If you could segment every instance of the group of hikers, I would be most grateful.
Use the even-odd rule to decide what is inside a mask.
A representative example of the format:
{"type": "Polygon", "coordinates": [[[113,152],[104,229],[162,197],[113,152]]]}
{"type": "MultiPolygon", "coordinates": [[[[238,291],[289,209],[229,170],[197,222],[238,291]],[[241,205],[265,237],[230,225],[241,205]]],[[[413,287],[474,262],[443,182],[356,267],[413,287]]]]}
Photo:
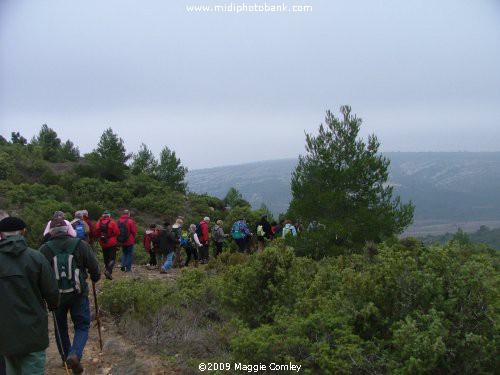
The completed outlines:
{"type": "Polygon", "coordinates": [[[244,218],[238,219],[232,226],[230,233],[224,233],[223,220],[218,220],[210,231],[210,217],[205,217],[198,224],[189,224],[187,231],[183,231],[183,219],[178,217],[173,225],[166,221],[163,225],[151,224],[145,232],[143,239],[144,250],[149,254],[148,268],[160,267],[160,272],[164,273],[173,267],[187,267],[193,258],[195,268],[200,264],[206,264],[209,260],[209,250],[211,241],[214,246],[213,255],[215,259],[222,252],[225,240],[229,238],[235,241],[240,252],[245,252],[249,251],[255,237],[258,245],[258,251],[262,251],[268,242],[277,237],[290,235],[297,236],[298,230],[288,221],[283,221],[279,224],[275,222],[269,223],[267,219],[267,215],[263,215],[253,231],[249,227],[244,218]],[[181,249],[185,250],[186,256],[184,262],[181,249]],[[164,262],[158,260],[165,257],[164,262]]]}
{"type": "MultiPolygon", "coordinates": [[[[89,303],[89,285],[86,280],[90,278],[95,299],[95,284],[100,280],[101,272],[96,256],[96,243],[101,247],[104,263],[104,276],[112,281],[117,251],[120,246],[122,253],[120,268],[122,272],[132,272],[132,259],[137,236],[137,225],[128,210],[124,210],[118,220],[113,220],[109,211],[105,211],[95,223],[89,218],[87,210],[76,211],[71,222],[65,219],[63,211],[56,211],[45,227],[42,246],[37,250],[29,248],[25,239],[26,225],[22,219],[10,216],[0,209],[0,292],[2,296],[0,307],[0,375],[4,373],[10,374],[43,374],[45,366],[45,350],[49,345],[47,310],[52,314],[57,347],[67,373],[79,374],[83,372],[81,360],[88,336],[91,319],[89,303]],[[67,318],[69,311],[74,328],[74,338],[70,341],[67,318]]],[[[296,236],[304,229],[300,223],[294,225],[288,220],[268,223],[267,215],[262,215],[252,231],[245,220],[241,218],[234,222],[229,233],[224,233],[223,220],[218,220],[210,231],[210,217],[205,217],[198,224],[189,224],[187,231],[183,231],[183,217],[177,218],[173,224],[166,220],[162,225],[152,224],[145,231],[143,238],[144,249],[149,254],[148,269],[159,268],[160,273],[166,273],[173,267],[187,267],[193,259],[194,267],[209,262],[209,245],[212,240],[215,249],[213,253],[215,258],[221,253],[225,239],[234,239],[240,252],[245,252],[257,242],[257,251],[262,251],[268,242],[279,237],[296,236]],[[186,250],[184,262],[182,249],[186,250]]],[[[99,322],[99,314],[96,306],[96,318],[99,322]]],[[[306,230],[313,230],[311,223],[306,230]]]]}
{"type": "MultiPolygon", "coordinates": [[[[238,219],[232,226],[230,233],[224,233],[223,220],[218,220],[210,231],[210,217],[205,217],[198,223],[188,225],[187,230],[183,229],[184,223],[182,217],[178,217],[173,223],[166,221],[161,224],[152,224],[145,230],[143,238],[143,247],[150,257],[146,266],[150,269],[158,268],[161,273],[167,273],[170,268],[188,266],[192,259],[195,267],[209,261],[209,255],[210,243],[213,242],[214,248],[213,256],[216,258],[222,252],[224,241],[229,238],[235,241],[240,252],[248,251],[256,241],[258,251],[262,251],[268,242],[277,237],[295,236],[305,228],[298,222],[295,226],[288,220],[268,223],[267,215],[263,215],[252,231],[244,218],[238,219]]],[[[138,232],[136,223],[130,214],[130,210],[124,210],[121,216],[116,220],[112,219],[110,211],[105,211],[95,224],[88,216],[88,211],[83,210],[75,212],[75,217],[71,222],[67,222],[70,236],[77,237],[88,243],[93,247],[97,242],[102,250],[104,265],[104,276],[111,281],[113,272],[115,267],[117,250],[121,247],[122,255],[120,266],[121,271],[129,273],[132,269],[132,257],[138,232]]],[[[44,236],[44,240],[49,239],[49,221],[44,236]]],[[[53,216],[64,215],[59,210],[53,216]]]]}

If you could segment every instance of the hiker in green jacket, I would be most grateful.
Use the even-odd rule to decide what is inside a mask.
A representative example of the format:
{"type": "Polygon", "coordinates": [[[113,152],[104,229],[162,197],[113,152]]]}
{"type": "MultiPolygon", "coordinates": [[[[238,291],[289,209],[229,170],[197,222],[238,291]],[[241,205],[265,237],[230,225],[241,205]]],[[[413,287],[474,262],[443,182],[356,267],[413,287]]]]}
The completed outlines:
{"type": "Polygon", "coordinates": [[[83,367],[80,363],[87,340],[91,320],[88,294],[89,290],[86,280],[89,274],[93,283],[97,282],[100,278],[100,269],[92,249],[89,244],[78,238],[71,237],[68,232],[68,226],[63,219],[54,219],[50,224],[50,241],[41,246],[40,251],[49,261],[54,270],[58,284],[61,301],[55,313],[59,335],[55,335],[59,352],[68,367],[72,369],[73,374],[79,374],[83,372],[83,367]],[[72,344],[69,338],[67,316],[69,310],[73,322],[75,335],[72,344]]]}
{"type": "Polygon", "coordinates": [[[49,346],[47,308],[53,310],[57,308],[59,301],[59,290],[49,263],[44,256],[37,251],[28,247],[24,237],[26,225],[21,219],[14,217],[7,217],[0,221],[0,235],[2,239],[0,243],[0,351],[5,357],[7,370],[7,374],[19,374],[42,375],[45,371],[45,349],[49,346]]]}

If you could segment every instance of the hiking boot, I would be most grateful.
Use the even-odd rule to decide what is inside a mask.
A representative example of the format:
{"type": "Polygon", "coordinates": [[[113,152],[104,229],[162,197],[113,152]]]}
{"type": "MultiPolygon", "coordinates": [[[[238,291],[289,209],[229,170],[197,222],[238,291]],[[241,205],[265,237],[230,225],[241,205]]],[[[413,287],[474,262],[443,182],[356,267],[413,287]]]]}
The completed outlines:
{"type": "Polygon", "coordinates": [[[160,270],[161,275],[162,274],[166,274],[167,272],[168,271],[162,268],[160,270]]]}
{"type": "Polygon", "coordinates": [[[120,270],[123,272],[125,272],[126,268],[124,267],[120,267],[120,270]]]}
{"type": "Polygon", "coordinates": [[[113,280],[111,273],[107,270],[105,270],[104,273],[105,277],[109,280],[113,280]]]}
{"type": "Polygon", "coordinates": [[[66,360],[66,365],[67,363],[68,368],[72,370],[73,374],[79,374],[83,373],[84,370],[77,355],[73,353],[72,353],[70,354],[69,354],[66,360]]]}

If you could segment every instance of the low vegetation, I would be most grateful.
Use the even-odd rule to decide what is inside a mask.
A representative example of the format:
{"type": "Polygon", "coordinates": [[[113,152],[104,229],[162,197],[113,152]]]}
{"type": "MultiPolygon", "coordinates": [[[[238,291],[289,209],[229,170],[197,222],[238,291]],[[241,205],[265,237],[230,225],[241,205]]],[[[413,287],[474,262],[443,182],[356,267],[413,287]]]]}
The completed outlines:
{"type": "Polygon", "coordinates": [[[425,246],[413,239],[381,243],[377,254],[343,254],[318,261],[295,255],[294,250],[279,241],[258,254],[246,255],[226,253],[203,269],[185,269],[177,283],[166,284],[158,280],[131,280],[105,284],[103,302],[106,309],[119,314],[119,320],[128,333],[133,326],[133,336],[138,344],[149,345],[152,350],[162,352],[166,357],[181,363],[185,373],[196,373],[199,362],[264,363],[300,363],[305,374],[402,373],[493,373],[499,364],[499,254],[485,246],[469,245],[451,242],[443,246],[425,246]]]}

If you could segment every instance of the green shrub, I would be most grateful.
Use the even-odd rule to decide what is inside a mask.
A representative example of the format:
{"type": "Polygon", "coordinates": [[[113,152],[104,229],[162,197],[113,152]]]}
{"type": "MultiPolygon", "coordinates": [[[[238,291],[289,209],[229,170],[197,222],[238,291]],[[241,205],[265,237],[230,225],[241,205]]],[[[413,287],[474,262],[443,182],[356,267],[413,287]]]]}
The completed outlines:
{"type": "Polygon", "coordinates": [[[321,309],[307,316],[290,316],[282,317],[272,325],[263,325],[253,330],[245,328],[241,329],[231,342],[232,358],[233,362],[254,363],[293,363],[302,366],[300,373],[309,374],[351,374],[361,369],[363,362],[362,340],[352,332],[348,317],[340,315],[335,310],[321,309]]]}
{"type": "Polygon", "coordinates": [[[397,354],[394,359],[394,364],[390,371],[395,374],[408,374],[429,373],[438,368],[442,369],[446,368],[445,362],[446,352],[446,338],[448,331],[447,323],[442,314],[431,308],[429,314],[425,314],[417,313],[415,319],[409,316],[403,321],[396,323],[393,327],[393,341],[394,349],[397,354]]]}
{"type": "Polygon", "coordinates": [[[171,284],[165,283],[158,279],[151,280],[145,279],[118,279],[111,282],[104,282],[102,289],[101,302],[104,309],[115,315],[119,316],[128,312],[138,319],[146,319],[156,312],[159,311],[160,307],[168,303],[169,297],[175,288],[171,284]]]}
{"type": "Polygon", "coordinates": [[[9,153],[2,151],[0,151],[0,180],[2,180],[6,179],[15,172],[15,168],[14,161],[12,157],[9,153]]]}
{"type": "Polygon", "coordinates": [[[313,262],[304,258],[296,258],[291,249],[281,249],[270,246],[263,252],[249,257],[246,263],[231,267],[223,277],[225,287],[221,291],[221,297],[225,304],[236,312],[241,319],[251,326],[257,326],[261,324],[272,322],[277,311],[293,309],[297,299],[303,292],[314,275],[315,267],[313,262]]]}

